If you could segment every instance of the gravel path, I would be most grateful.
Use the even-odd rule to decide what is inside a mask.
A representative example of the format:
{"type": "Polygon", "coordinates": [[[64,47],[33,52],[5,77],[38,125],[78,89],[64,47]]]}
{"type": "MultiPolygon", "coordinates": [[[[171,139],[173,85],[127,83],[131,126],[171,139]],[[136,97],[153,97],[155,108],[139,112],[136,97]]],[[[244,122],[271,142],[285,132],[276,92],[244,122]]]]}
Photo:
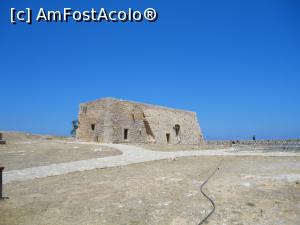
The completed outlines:
{"type": "MultiPolygon", "coordinates": [[[[84,160],[49,165],[9,171],[3,173],[3,183],[6,184],[15,181],[21,181],[52,176],[65,174],[78,171],[92,170],[98,168],[104,168],[128,165],[131,164],[164,159],[170,159],[178,157],[191,156],[300,156],[300,153],[284,152],[267,152],[269,153],[248,151],[236,152],[233,148],[229,149],[207,150],[187,151],[165,152],[153,151],[138,147],[128,145],[116,144],[101,144],[95,143],[95,145],[105,146],[115,148],[122,151],[122,155],[84,160]]],[[[78,142],[82,144],[90,144],[92,143],[78,142]]]]}

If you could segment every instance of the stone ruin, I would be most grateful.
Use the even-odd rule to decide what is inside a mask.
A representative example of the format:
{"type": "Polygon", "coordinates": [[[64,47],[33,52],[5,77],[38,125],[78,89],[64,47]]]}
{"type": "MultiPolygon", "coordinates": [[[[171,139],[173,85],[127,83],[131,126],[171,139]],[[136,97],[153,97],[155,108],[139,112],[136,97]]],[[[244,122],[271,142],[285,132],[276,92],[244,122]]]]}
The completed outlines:
{"type": "Polygon", "coordinates": [[[199,145],[205,142],[195,112],[175,109],[159,106],[139,103],[111,98],[104,98],[94,101],[80,104],[78,119],[78,128],[76,131],[76,138],[83,141],[109,143],[145,143],[168,144],[174,144],[199,145]]]}

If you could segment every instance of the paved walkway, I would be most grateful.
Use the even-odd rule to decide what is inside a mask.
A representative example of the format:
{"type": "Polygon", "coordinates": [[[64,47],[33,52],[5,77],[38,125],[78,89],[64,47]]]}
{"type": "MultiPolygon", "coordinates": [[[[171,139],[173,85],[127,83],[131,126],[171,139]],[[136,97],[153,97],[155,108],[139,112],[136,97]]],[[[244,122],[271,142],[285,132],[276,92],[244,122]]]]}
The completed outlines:
{"type": "MultiPolygon", "coordinates": [[[[123,154],[116,156],[90,159],[56,164],[52,164],[47,166],[42,166],[8,171],[3,173],[3,183],[6,184],[15,181],[31,180],[32,179],[65,174],[78,171],[92,170],[98,168],[105,168],[128,165],[131,164],[164,159],[170,159],[178,157],[191,156],[300,156],[300,153],[282,152],[272,152],[268,153],[258,152],[245,152],[247,151],[239,152],[235,152],[233,148],[228,149],[208,150],[181,151],[169,152],[153,151],[138,147],[128,145],[114,144],[99,144],[95,143],[95,145],[99,145],[111,147],[120,150],[123,154]]],[[[78,142],[82,144],[90,144],[92,143],[78,142]]]]}

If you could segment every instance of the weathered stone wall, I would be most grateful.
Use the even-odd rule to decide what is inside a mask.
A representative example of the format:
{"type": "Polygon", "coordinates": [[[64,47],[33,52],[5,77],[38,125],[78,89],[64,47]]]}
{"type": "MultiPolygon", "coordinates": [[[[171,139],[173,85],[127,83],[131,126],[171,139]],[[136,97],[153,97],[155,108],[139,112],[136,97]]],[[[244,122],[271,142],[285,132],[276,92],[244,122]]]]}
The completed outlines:
{"type": "Polygon", "coordinates": [[[195,144],[197,145],[203,143],[203,138],[197,119],[196,114],[193,112],[180,110],[144,104],[109,98],[105,98],[92,102],[80,104],[79,121],[79,127],[77,131],[77,138],[82,140],[89,141],[123,143],[123,142],[138,143],[179,144],[195,144]],[[92,124],[96,125],[92,131],[92,124]],[[178,126],[176,132],[175,125],[178,126]],[[127,138],[125,133],[127,128],[127,138]],[[169,137],[167,139],[167,133],[169,137]]]}

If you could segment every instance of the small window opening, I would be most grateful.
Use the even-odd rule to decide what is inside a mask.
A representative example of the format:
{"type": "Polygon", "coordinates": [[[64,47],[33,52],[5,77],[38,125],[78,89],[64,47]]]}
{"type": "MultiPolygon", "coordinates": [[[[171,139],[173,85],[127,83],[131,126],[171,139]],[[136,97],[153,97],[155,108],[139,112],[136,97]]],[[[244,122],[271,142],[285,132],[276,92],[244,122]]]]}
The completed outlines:
{"type": "Polygon", "coordinates": [[[132,116],[133,122],[135,122],[135,115],[133,113],[132,116]]]}
{"type": "Polygon", "coordinates": [[[82,111],[85,115],[87,111],[87,106],[82,106],[82,111]]]}
{"type": "Polygon", "coordinates": [[[176,124],[174,127],[175,132],[176,136],[178,136],[180,131],[180,125],[176,124]]]}
{"type": "Polygon", "coordinates": [[[91,124],[91,130],[93,130],[94,132],[95,128],[95,124],[91,124]]]}
{"type": "Polygon", "coordinates": [[[124,140],[127,140],[128,138],[128,129],[124,129],[124,140]]]}
{"type": "Polygon", "coordinates": [[[166,133],[166,137],[168,145],[170,142],[170,133],[166,133]]]}

